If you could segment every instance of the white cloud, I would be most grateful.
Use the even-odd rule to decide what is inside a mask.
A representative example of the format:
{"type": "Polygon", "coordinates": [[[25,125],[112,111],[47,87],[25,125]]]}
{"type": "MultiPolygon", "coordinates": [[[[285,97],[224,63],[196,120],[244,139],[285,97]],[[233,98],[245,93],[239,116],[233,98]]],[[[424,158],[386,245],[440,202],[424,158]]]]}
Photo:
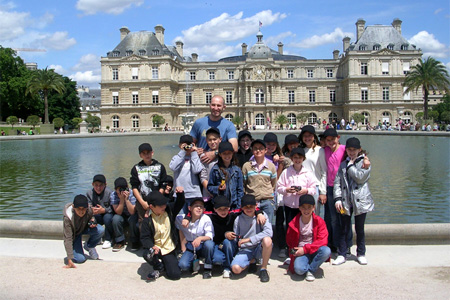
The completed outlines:
{"type": "Polygon", "coordinates": [[[53,65],[53,64],[49,66],[48,65],[48,69],[54,69],[55,72],[59,74],[63,74],[67,72],[66,71],[61,65],[53,65]]]}
{"type": "Polygon", "coordinates": [[[417,47],[422,49],[424,56],[431,56],[435,58],[444,58],[448,56],[449,50],[447,46],[441,43],[436,39],[434,35],[425,31],[421,31],[408,40],[412,44],[416,45],[417,47]]]}
{"type": "Polygon", "coordinates": [[[223,43],[212,44],[204,45],[196,47],[187,47],[183,49],[184,56],[189,56],[193,53],[197,53],[199,56],[198,61],[214,61],[228,56],[237,55],[237,48],[240,49],[240,45],[236,46],[230,46],[223,43]]]}
{"type": "Polygon", "coordinates": [[[444,10],[441,8],[439,8],[435,10],[434,13],[434,14],[438,14],[442,11],[444,10]]]}
{"type": "Polygon", "coordinates": [[[100,83],[101,79],[101,75],[96,75],[91,71],[87,71],[83,72],[77,72],[68,76],[70,78],[75,81],[76,81],[78,86],[82,85],[85,86],[89,86],[93,87],[93,85],[97,86],[100,83]]]}
{"type": "Polygon", "coordinates": [[[89,86],[92,88],[98,88],[98,84],[100,83],[101,79],[101,70],[100,57],[94,54],[89,53],[89,54],[84,55],[80,58],[78,62],[71,70],[75,72],[67,77],[72,78],[70,79],[77,81],[77,85],[89,86]]]}
{"type": "Polygon", "coordinates": [[[296,36],[295,34],[289,31],[288,32],[284,32],[279,34],[275,36],[270,36],[264,39],[265,44],[269,46],[270,47],[277,47],[277,45],[279,42],[283,42],[286,38],[292,38],[296,36]]]}
{"type": "Polygon", "coordinates": [[[94,70],[92,69],[98,70],[99,73],[100,71],[101,66],[100,61],[100,56],[93,54],[87,54],[83,56],[82,56],[79,61],[72,69],[75,71],[83,71],[94,70]]]}
{"type": "Polygon", "coordinates": [[[282,19],[286,18],[287,14],[278,13],[274,13],[270,10],[265,10],[247,18],[243,18],[243,12],[240,12],[233,16],[225,13],[202,24],[194,26],[186,30],[182,31],[183,35],[175,38],[173,42],[181,39],[188,47],[202,47],[207,40],[209,44],[217,44],[240,40],[252,34],[255,34],[258,30],[259,21],[263,22],[263,26],[268,26],[275,22],[281,21],[282,19]]]}
{"type": "Polygon", "coordinates": [[[56,50],[65,50],[71,47],[76,44],[76,40],[73,38],[68,38],[68,33],[66,32],[56,32],[52,34],[47,34],[42,37],[41,43],[44,47],[56,50]]]}
{"type": "Polygon", "coordinates": [[[289,44],[290,47],[307,48],[313,48],[327,44],[337,43],[347,36],[349,37],[353,37],[353,34],[348,32],[343,32],[341,28],[336,28],[333,32],[320,35],[315,35],[311,37],[305,39],[299,42],[289,44]]]}
{"type": "Polygon", "coordinates": [[[23,12],[17,12],[13,11],[13,12],[6,11],[0,6],[0,41],[10,41],[24,34],[26,27],[29,26],[29,20],[30,16],[29,13],[23,12]]]}
{"type": "Polygon", "coordinates": [[[76,6],[77,9],[83,11],[87,15],[91,15],[102,12],[109,14],[118,15],[133,5],[138,6],[142,5],[144,1],[142,0],[111,0],[107,1],[103,0],[78,0],[76,6]]]}

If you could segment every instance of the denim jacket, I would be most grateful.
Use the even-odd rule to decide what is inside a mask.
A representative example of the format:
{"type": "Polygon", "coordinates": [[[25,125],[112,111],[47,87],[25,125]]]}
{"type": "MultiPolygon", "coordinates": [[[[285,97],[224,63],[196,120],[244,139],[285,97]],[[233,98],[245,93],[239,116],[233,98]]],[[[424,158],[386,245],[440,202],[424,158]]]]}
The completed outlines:
{"type": "Polygon", "coordinates": [[[217,164],[211,169],[208,185],[208,190],[214,197],[220,194],[226,196],[230,200],[232,209],[239,209],[241,200],[244,194],[243,183],[243,175],[241,170],[237,165],[232,165],[226,169],[228,175],[226,179],[224,173],[220,169],[217,164]],[[219,187],[222,180],[226,180],[226,187],[225,191],[219,191],[219,187]]]}

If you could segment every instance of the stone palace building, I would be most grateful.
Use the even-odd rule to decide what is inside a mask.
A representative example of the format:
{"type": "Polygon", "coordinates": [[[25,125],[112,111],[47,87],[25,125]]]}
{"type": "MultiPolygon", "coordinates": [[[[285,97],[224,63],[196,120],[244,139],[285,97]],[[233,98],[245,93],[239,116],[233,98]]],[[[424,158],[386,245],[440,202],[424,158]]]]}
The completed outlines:
{"type": "MultiPolygon", "coordinates": [[[[263,129],[269,120],[275,125],[274,119],[283,113],[293,125],[299,124],[298,116],[309,116],[306,122],[312,123],[325,120],[330,123],[342,119],[351,119],[352,114],[359,113],[365,115],[365,123],[377,124],[379,120],[395,124],[397,118],[401,118],[405,121],[415,121],[415,114],[424,108],[421,92],[404,95],[403,81],[412,66],[417,64],[423,53],[401,35],[402,20],[394,19],[391,25],[365,25],[365,20],[359,19],[356,23],[356,41],[352,42],[348,36],[343,39],[343,52],[334,50],[330,59],[308,59],[300,56],[283,54],[283,44],[279,42],[277,50],[270,49],[264,42],[262,33],[258,31],[256,43],[250,47],[243,43],[241,55],[223,58],[217,61],[198,61],[198,54],[184,55],[182,42],[178,41],[174,47],[164,44],[164,26],[157,25],[154,32],[145,31],[131,32],[126,27],[120,28],[120,43],[101,60],[101,115],[103,128],[130,130],[149,130],[155,127],[152,121],[154,115],[161,115],[171,128],[182,128],[180,115],[190,112],[201,118],[209,113],[208,103],[215,94],[223,95],[227,108],[223,116],[230,120],[238,115],[249,123],[263,129]]],[[[438,101],[436,96],[430,103],[438,101]]]]}

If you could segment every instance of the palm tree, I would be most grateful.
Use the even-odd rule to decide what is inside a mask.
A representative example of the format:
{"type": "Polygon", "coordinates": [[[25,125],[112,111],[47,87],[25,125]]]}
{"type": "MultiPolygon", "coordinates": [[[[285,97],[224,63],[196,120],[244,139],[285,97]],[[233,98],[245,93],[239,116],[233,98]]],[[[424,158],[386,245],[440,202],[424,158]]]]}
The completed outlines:
{"type": "Polygon", "coordinates": [[[424,103],[424,119],[428,120],[428,97],[430,91],[439,90],[444,90],[449,94],[449,87],[450,83],[449,78],[449,74],[444,65],[440,62],[431,57],[429,57],[424,60],[420,59],[419,63],[411,68],[411,72],[406,77],[403,86],[406,87],[404,94],[409,93],[412,89],[416,92],[420,87],[422,88],[424,103]]]}
{"type": "Polygon", "coordinates": [[[37,93],[42,92],[44,99],[44,112],[45,118],[44,124],[49,124],[48,107],[48,95],[51,90],[54,90],[60,94],[65,92],[65,88],[64,81],[61,75],[57,73],[52,69],[44,68],[46,69],[38,70],[34,71],[30,80],[27,86],[27,93],[33,94],[37,93]]]}

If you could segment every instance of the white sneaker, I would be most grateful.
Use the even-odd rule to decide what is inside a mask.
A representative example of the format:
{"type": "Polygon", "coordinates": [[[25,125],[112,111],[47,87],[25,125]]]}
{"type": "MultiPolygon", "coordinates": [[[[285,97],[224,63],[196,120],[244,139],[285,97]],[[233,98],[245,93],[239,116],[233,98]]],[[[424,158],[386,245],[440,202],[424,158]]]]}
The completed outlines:
{"type": "Polygon", "coordinates": [[[291,261],[291,258],[289,257],[287,258],[286,258],[283,264],[285,265],[289,265],[291,261]]]}
{"type": "Polygon", "coordinates": [[[309,271],[307,271],[306,275],[305,280],[311,282],[315,280],[315,276],[309,271]]]}
{"type": "Polygon", "coordinates": [[[340,265],[346,262],[346,258],[344,256],[340,255],[333,261],[332,265],[340,265]]]}
{"type": "Polygon", "coordinates": [[[231,271],[227,269],[224,269],[223,272],[223,278],[230,278],[231,276],[231,271]]]}
{"type": "Polygon", "coordinates": [[[367,265],[368,262],[365,256],[358,256],[357,259],[359,263],[359,264],[363,265],[367,265]]]}
{"type": "Polygon", "coordinates": [[[95,260],[99,259],[99,256],[94,246],[94,248],[89,248],[87,245],[87,243],[84,244],[84,249],[89,252],[89,255],[91,259],[95,260]]]}
{"type": "Polygon", "coordinates": [[[112,247],[112,245],[110,241],[106,240],[105,240],[102,246],[102,249],[107,249],[112,247]]]}

